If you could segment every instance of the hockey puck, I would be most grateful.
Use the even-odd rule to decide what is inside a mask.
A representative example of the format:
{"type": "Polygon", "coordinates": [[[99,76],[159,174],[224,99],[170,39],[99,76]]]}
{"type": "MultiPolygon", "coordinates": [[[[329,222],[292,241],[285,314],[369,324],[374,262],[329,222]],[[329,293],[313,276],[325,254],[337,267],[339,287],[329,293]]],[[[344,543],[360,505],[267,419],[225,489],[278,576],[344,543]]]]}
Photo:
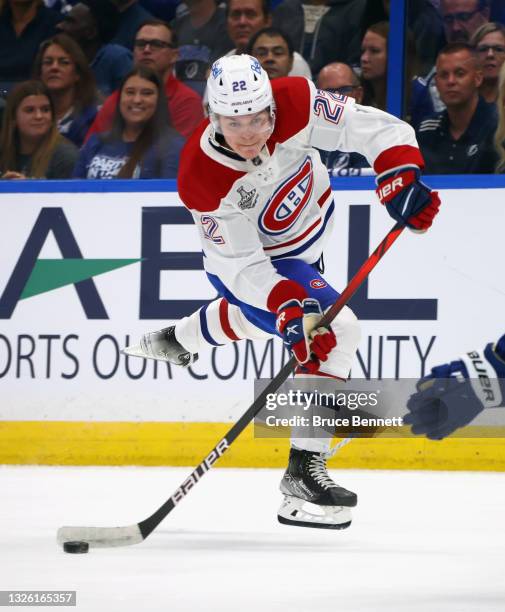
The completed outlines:
{"type": "Polygon", "coordinates": [[[84,541],[68,541],[63,543],[63,550],[67,553],[77,554],[88,553],[89,551],[89,543],[84,541]]]}

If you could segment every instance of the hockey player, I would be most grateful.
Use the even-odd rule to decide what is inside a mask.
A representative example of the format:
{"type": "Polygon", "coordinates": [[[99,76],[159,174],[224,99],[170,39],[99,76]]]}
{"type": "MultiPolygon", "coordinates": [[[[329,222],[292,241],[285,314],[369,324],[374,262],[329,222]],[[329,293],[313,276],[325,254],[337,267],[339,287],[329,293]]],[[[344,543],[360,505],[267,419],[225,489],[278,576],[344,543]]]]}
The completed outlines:
{"type": "MultiPolygon", "coordinates": [[[[356,151],[364,155],[377,172],[378,196],[392,217],[421,232],[430,226],[440,204],[439,197],[419,180],[423,161],[411,127],[384,112],[358,105],[348,97],[319,90],[308,80],[296,77],[277,79],[271,83],[258,61],[247,54],[220,58],[213,65],[208,81],[209,120],[192,135],[181,155],[178,183],[179,195],[192,214],[200,236],[207,276],[221,297],[170,328],[145,335],[139,346],[126,349],[129,354],[167,360],[187,366],[202,348],[246,338],[267,338],[277,333],[299,362],[297,377],[329,377],[346,380],[359,340],[359,322],[347,306],[328,328],[316,327],[321,315],[340,295],[322,278],[317,266],[331,229],[334,206],[328,175],[314,146],[325,150],[356,151]]],[[[295,430],[287,469],[280,486],[285,498],[277,516],[281,522],[295,525],[334,528],[346,528],[351,521],[349,508],[357,504],[357,495],[335,484],[326,471],[330,440],[326,438],[302,438],[295,430]],[[304,502],[319,505],[318,514],[310,512],[304,502]]]]}
{"type": "Polygon", "coordinates": [[[483,351],[471,351],[458,360],[432,368],[431,374],[419,380],[417,384],[418,391],[410,397],[407,405],[409,412],[404,418],[404,423],[411,425],[412,434],[425,434],[431,440],[440,440],[452,434],[455,430],[468,424],[486,408],[505,407],[505,333],[495,345],[489,343],[483,351]]]}

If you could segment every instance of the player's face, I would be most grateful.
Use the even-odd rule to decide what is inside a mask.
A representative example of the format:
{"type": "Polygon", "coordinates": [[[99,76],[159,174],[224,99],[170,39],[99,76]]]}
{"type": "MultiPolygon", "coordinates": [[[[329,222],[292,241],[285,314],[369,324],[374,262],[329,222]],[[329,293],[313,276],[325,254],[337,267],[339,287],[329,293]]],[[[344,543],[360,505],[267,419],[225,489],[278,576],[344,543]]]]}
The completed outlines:
{"type": "Polygon", "coordinates": [[[489,20],[489,9],[479,10],[479,0],[442,0],[440,7],[447,41],[450,42],[468,42],[473,34],[478,28],[489,20]]]}
{"type": "Polygon", "coordinates": [[[287,76],[292,69],[293,59],[289,54],[288,45],[282,36],[275,36],[271,37],[267,35],[263,34],[256,41],[252,50],[252,55],[259,60],[263,68],[271,79],[287,76]]]}
{"type": "Polygon", "coordinates": [[[476,94],[478,88],[482,82],[482,72],[478,70],[476,61],[468,51],[464,50],[454,53],[439,55],[436,65],[436,85],[442,100],[448,108],[462,106],[468,103],[476,94]]]}
{"type": "Polygon", "coordinates": [[[228,146],[236,153],[245,159],[252,159],[258,156],[270,136],[273,128],[272,121],[268,109],[255,114],[237,117],[232,117],[220,116],[219,119],[220,128],[228,146]]]}
{"type": "Polygon", "coordinates": [[[178,50],[173,46],[172,39],[172,34],[166,27],[159,25],[146,25],[137,32],[134,44],[134,64],[147,66],[152,69],[157,71],[162,76],[173,67],[177,58],[178,50]]]}
{"type": "Polygon", "coordinates": [[[22,100],[17,109],[16,114],[16,127],[23,138],[35,141],[42,138],[49,132],[52,121],[52,113],[49,99],[44,95],[29,95],[22,100]]]}
{"type": "Polygon", "coordinates": [[[41,81],[52,91],[62,91],[71,90],[76,84],[79,79],[74,62],[69,54],[57,45],[50,45],[43,54],[41,65],[41,81]]]}
{"type": "Polygon", "coordinates": [[[153,116],[156,108],[158,97],[158,91],[156,85],[150,81],[136,75],[134,75],[127,80],[121,92],[120,99],[120,111],[125,123],[129,127],[143,126],[153,116]]]}
{"type": "Polygon", "coordinates": [[[230,0],[227,22],[227,27],[229,35],[235,46],[239,51],[246,48],[252,35],[270,23],[270,19],[265,17],[261,0],[230,0]]]}
{"type": "Polygon", "coordinates": [[[482,38],[476,46],[480,66],[482,70],[484,79],[497,79],[502,65],[505,60],[505,37],[501,32],[497,31],[488,34],[482,38]]]}
{"type": "Polygon", "coordinates": [[[368,31],[363,38],[361,52],[361,61],[362,75],[364,79],[371,80],[383,78],[386,74],[387,54],[387,42],[383,37],[373,32],[368,31]]]}

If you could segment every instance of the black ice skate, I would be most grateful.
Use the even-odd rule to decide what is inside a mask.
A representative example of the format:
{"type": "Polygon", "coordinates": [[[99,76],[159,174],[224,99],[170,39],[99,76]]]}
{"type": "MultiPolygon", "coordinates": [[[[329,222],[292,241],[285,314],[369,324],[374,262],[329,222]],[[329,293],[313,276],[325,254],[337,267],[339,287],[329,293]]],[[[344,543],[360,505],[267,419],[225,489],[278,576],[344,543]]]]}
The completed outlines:
{"type": "Polygon", "coordinates": [[[324,454],[291,448],[288,467],[280,484],[280,489],[285,497],[278,512],[278,521],[284,524],[307,527],[334,529],[344,529],[350,525],[352,518],[349,508],[357,505],[357,498],[356,494],[337,485],[329,476],[326,466],[326,458],[324,454]],[[308,501],[313,507],[305,507],[308,501]]]}
{"type": "Polygon", "coordinates": [[[123,352],[128,355],[165,361],[182,367],[186,367],[195,362],[198,358],[198,353],[193,354],[186,350],[177,340],[175,334],[175,326],[171,326],[158,331],[144,334],[141,339],[139,345],[133,345],[124,349],[123,352]]]}

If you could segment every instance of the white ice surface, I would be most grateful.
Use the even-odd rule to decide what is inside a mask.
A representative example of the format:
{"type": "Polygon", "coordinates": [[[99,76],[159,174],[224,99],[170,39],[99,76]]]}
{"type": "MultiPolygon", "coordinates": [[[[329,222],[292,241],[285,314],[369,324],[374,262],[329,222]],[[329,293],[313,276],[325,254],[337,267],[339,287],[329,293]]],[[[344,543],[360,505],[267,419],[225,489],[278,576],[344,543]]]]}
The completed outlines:
{"type": "Polygon", "coordinates": [[[360,495],[352,526],[345,532],[288,527],[276,523],[276,511],[281,499],[277,489],[281,471],[212,469],[145,542],[125,549],[92,549],[88,555],[67,555],[55,544],[56,530],[61,525],[119,526],[138,522],[153,512],[189,474],[190,468],[62,468],[0,467],[0,589],[76,589],[78,608],[42,608],[102,612],[195,612],[199,611],[290,612],[505,612],[505,474],[424,472],[346,471],[332,474],[342,484],[360,495]]]}

